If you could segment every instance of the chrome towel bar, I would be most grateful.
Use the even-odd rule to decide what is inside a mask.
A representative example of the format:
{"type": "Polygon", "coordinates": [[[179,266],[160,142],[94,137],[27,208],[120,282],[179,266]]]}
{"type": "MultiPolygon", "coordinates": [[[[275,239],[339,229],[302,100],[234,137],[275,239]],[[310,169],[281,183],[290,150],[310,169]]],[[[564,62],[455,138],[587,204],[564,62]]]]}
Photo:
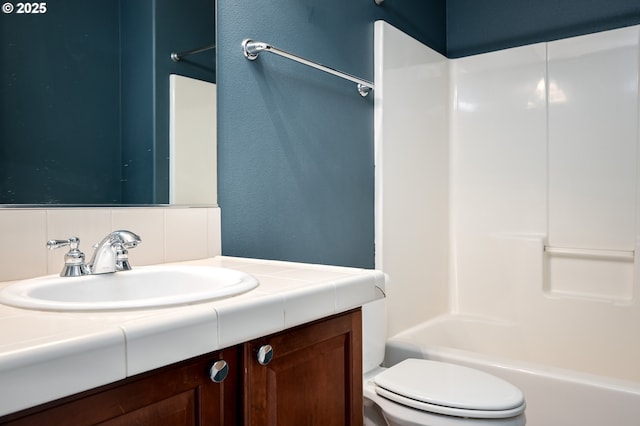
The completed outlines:
{"type": "Polygon", "coordinates": [[[184,56],[186,56],[199,53],[210,50],[216,48],[216,44],[212,44],[203,47],[183,52],[178,53],[174,52],[172,52],[170,56],[173,61],[176,62],[180,61],[184,56]]]}
{"type": "Polygon", "coordinates": [[[353,82],[357,84],[357,89],[361,96],[367,96],[370,91],[374,89],[374,84],[368,81],[343,72],[339,71],[327,66],[311,61],[277,48],[267,43],[254,41],[250,39],[245,39],[242,43],[243,52],[245,57],[250,60],[256,60],[260,52],[267,51],[286,58],[303,64],[353,82]]]}

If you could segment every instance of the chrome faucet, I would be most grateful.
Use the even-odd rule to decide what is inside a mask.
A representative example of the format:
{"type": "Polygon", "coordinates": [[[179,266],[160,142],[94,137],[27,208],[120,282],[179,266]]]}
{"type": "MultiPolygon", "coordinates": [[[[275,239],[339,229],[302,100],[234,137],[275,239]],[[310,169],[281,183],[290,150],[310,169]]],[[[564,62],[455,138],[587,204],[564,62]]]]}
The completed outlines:
{"type": "Polygon", "coordinates": [[[130,231],[124,230],[119,230],[111,233],[95,246],[95,250],[90,262],[86,265],[90,274],[95,274],[112,273],[117,271],[130,270],[131,268],[128,258],[128,249],[135,248],[141,242],[141,238],[136,234],[130,231]]]}
{"type": "Polygon", "coordinates": [[[65,263],[60,276],[79,276],[83,275],[112,273],[118,271],[132,270],[128,258],[128,249],[134,248],[141,243],[141,238],[136,234],[130,231],[124,230],[118,230],[109,234],[99,243],[94,246],[95,250],[89,263],[85,265],[85,255],[78,249],[80,241],[77,237],[72,237],[67,240],[51,240],[47,242],[47,247],[52,250],[61,247],[70,246],[70,250],[65,256],[65,263]]]}
{"type": "Polygon", "coordinates": [[[71,247],[65,256],[65,262],[62,270],[60,276],[65,277],[69,277],[85,275],[89,274],[89,272],[86,268],[84,253],[78,249],[80,241],[78,237],[71,237],[67,240],[49,240],[47,243],[47,247],[51,250],[66,246],[71,247]]]}

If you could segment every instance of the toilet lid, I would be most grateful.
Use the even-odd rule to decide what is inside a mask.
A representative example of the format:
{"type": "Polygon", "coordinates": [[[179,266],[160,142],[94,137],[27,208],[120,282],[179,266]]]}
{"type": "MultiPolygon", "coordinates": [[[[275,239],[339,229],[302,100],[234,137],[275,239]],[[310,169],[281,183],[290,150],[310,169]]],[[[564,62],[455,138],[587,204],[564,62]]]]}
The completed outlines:
{"type": "Polygon", "coordinates": [[[506,418],[521,414],[525,408],[524,396],[518,388],[499,378],[481,371],[458,365],[421,359],[407,359],[377,375],[374,379],[376,386],[376,393],[386,398],[410,407],[426,411],[462,417],[489,418],[506,418]]]}

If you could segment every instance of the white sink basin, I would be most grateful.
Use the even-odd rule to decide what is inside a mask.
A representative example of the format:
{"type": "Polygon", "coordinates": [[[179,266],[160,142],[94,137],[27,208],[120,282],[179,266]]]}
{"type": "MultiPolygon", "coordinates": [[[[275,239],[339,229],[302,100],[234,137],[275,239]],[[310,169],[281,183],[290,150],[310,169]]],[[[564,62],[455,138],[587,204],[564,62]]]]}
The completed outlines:
{"type": "Polygon", "coordinates": [[[17,307],[40,310],[69,311],[95,311],[154,308],[195,303],[230,297],[256,288],[259,283],[254,277],[243,272],[224,268],[201,266],[148,266],[115,273],[74,277],[47,276],[16,282],[0,290],[0,303],[17,307]]]}

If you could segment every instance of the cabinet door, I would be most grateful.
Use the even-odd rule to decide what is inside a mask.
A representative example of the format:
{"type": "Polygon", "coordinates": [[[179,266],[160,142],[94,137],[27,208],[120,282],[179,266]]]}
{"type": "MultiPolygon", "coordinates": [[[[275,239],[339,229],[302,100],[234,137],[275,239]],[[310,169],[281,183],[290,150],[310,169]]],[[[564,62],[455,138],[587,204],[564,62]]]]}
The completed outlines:
{"type": "Polygon", "coordinates": [[[171,426],[212,425],[237,426],[240,417],[238,387],[239,380],[240,352],[237,348],[230,348],[129,378],[117,383],[88,391],[12,415],[0,419],[1,425],[102,425],[106,426],[133,425],[164,425],[171,426]],[[229,373],[225,380],[220,383],[214,383],[209,376],[209,369],[217,360],[226,360],[229,373]]]}
{"type": "Polygon", "coordinates": [[[253,426],[363,425],[361,313],[359,309],[305,325],[244,344],[245,376],[244,380],[245,424],[253,426]],[[256,354],[265,345],[271,345],[274,355],[268,364],[262,365],[257,361],[256,354]]]}

